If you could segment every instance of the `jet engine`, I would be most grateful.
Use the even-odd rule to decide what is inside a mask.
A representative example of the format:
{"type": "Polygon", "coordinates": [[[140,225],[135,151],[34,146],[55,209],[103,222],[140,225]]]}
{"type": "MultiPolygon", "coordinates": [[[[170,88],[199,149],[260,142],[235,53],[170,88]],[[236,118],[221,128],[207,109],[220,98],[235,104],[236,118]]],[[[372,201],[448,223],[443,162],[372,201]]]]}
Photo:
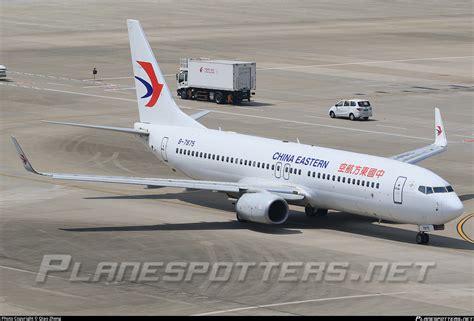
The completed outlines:
{"type": "Polygon", "coordinates": [[[240,219],[258,223],[271,224],[282,224],[287,220],[289,213],[288,203],[282,198],[276,195],[266,192],[259,192],[257,193],[246,193],[239,198],[236,204],[236,209],[239,220],[240,219]]]}

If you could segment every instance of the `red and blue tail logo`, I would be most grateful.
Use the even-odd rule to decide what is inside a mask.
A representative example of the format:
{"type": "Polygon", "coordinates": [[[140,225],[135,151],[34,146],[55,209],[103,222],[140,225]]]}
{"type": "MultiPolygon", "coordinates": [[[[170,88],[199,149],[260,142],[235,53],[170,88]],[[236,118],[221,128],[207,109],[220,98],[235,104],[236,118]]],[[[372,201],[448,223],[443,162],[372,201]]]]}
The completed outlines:
{"type": "Polygon", "coordinates": [[[148,76],[150,82],[147,81],[137,76],[134,77],[141,82],[145,87],[147,91],[141,98],[143,99],[150,97],[149,101],[147,102],[145,106],[151,108],[155,106],[161,94],[163,88],[163,84],[159,83],[154,70],[153,66],[150,62],[138,61],[136,62],[144,69],[148,76]]]}

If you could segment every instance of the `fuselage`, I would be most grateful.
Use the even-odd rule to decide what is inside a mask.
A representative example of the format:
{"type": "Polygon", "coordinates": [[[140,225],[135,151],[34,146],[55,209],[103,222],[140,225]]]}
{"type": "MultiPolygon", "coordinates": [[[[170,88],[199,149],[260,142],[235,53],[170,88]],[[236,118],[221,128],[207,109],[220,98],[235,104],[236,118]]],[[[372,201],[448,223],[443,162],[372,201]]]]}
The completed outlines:
{"type": "Polygon", "coordinates": [[[448,187],[448,183],[438,175],[421,167],[382,157],[246,135],[218,130],[157,125],[136,123],[135,128],[146,129],[150,134],[145,142],[157,157],[173,169],[193,179],[233,182],[265,182],[299,187],[305,195],[304,204],[296,202],[297,205],[310,205],[317,208],[333,209],[393,221],[420,225],[427,224],[443,224],[461,215],[464,207],[455,192],[422,193],[419,187],[448,187]]]}

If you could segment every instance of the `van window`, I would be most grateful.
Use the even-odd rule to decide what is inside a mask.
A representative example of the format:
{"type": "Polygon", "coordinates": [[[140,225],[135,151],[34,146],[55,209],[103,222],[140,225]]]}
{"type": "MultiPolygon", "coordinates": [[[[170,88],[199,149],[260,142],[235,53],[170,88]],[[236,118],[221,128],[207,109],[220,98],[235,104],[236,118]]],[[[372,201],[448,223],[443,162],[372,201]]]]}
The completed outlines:
{"type": "Polygon", "coordinates": [[[345,101],[344,104],[344,106],[349,106],[349,101],[345,101]]]}
{"type": "Polygon", "coordinates": [[[350,104],[352,106],[356,106],[356,103],[353,101],[351,101],[350,104]]]}
{"type": "Polygon", "coordinates": [[[357,103],[359,104],[358,105],[362,107],[370,107],[370,105],[369,101],[361,101],[357,103]]]}
{"type": "Polygon", "coordinates": [[[338,106],[342,106],[344,102],[343,101],[339,101],[335,106],[340,107],[338,106]]]}

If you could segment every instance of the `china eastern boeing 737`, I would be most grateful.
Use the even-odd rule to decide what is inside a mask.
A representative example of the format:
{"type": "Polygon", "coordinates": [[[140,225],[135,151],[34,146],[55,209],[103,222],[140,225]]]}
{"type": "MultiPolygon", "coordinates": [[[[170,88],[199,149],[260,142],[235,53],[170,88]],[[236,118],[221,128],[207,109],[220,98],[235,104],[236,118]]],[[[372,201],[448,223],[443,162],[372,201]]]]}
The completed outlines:
{"type": "Polygon", "coordinates": [[[236,205],[237,220],[269,224],[283,224],[289,216],[289,204],[303,206],[308,216],[325,215],[329,209],[343,211],[385,220],[418,225],[419,231],[415,240],[421,245],[429,242],[428,231],[444,229],[444,224],[460,216],[463,212],[463,205],[451,186],[439,176],[428,170],[412,164],[447,150],[447,141],[439,110],[435,108],[435,140],[433,144],[388,158],[252,136],[206,128],[196,120],[206,115],[207,111],[188,116],[176,105],[139,22],[135,20],[128,20],[128,29],[140,121],[134,124],[134,128],[125,128],[58,122],[54,123],[127,133],[138,137],[158,158],[172,169],[185,175],[191,179],[173,179],[46,173],[36,171],[28,160],[17,141],[12,137],[13,142],[26,169],[31,172],[56,179],[142,185],[158,187],[173,187],[222,192],[237,200],[236,205]]]}

